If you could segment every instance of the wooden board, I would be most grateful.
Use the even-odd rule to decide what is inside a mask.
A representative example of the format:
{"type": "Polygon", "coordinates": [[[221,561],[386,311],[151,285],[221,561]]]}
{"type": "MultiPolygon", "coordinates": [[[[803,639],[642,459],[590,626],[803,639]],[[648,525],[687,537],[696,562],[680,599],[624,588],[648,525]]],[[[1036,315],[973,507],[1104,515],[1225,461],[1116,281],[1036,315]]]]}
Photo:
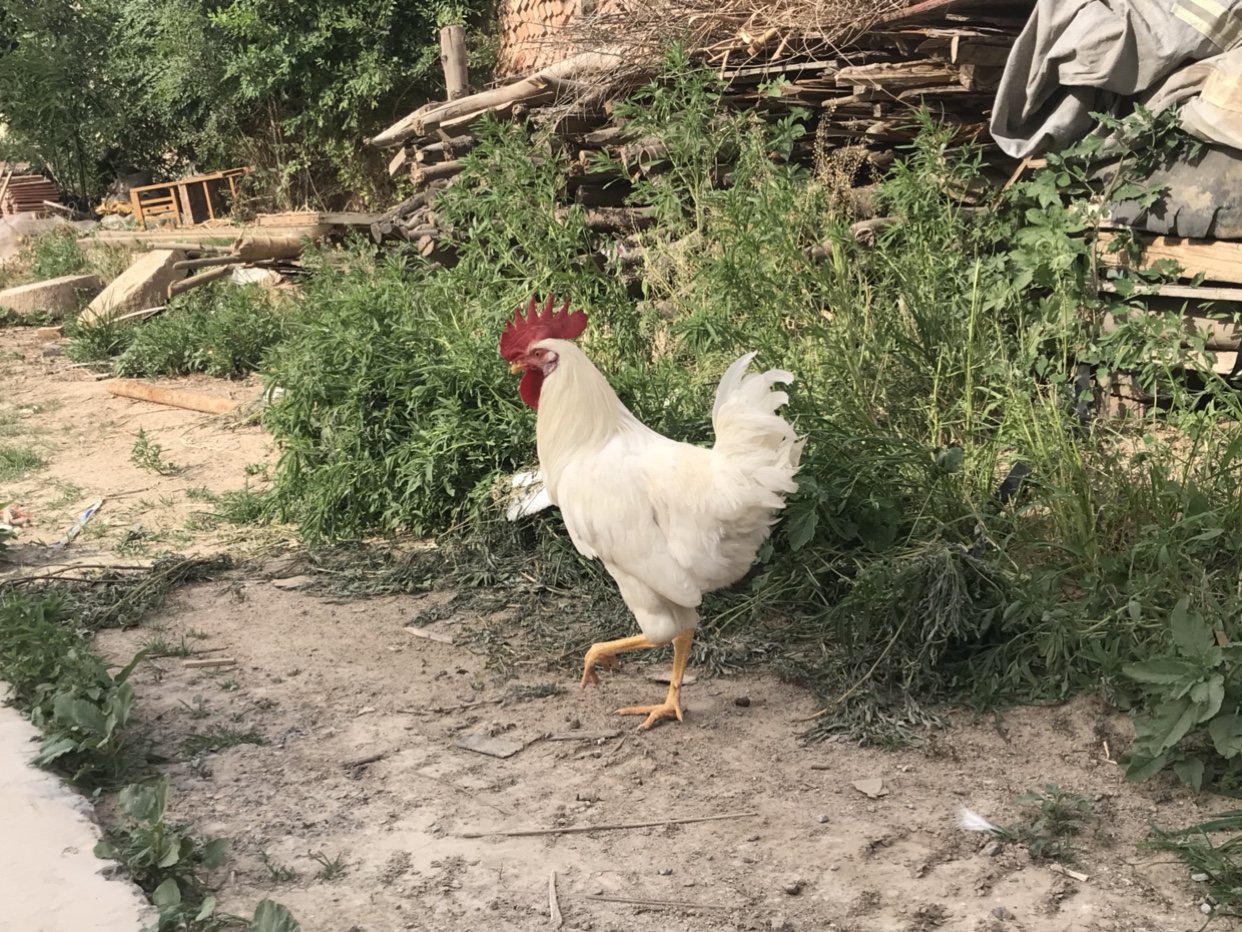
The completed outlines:
{"type": "MultiPolygon", "coordinates": [[[[1140,237],[1143,247],[1137,268],[1150,269],[1160,260],[1173,260],[1181,266],[1183,278],[1190,278],[1202,273],[1207,280],[1242,284],[1242,242],[1219,240],[1203,240],[1162,236],[1152,237],[1140,237]]],[[[1133,267],[1128,254],[1120,252],[1109,252],[1108,248],[1115,239],[1117,234],[1101,232],[1098,241],[1098,257],[1100,264],[1110,267],[1128,269],[1133,267]]]]}

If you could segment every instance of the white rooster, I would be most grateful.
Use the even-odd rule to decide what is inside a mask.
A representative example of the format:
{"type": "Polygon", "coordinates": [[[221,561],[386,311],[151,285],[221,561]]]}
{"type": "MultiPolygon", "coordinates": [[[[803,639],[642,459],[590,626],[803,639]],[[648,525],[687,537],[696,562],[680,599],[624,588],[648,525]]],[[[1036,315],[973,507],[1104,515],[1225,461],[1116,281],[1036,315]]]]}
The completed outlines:
{"type": "Polygon", "coordinates": [[[514,373],[524,371],[519,394],[536,411],[538,456],[548,498],[560,508],[572,541],[583,555],[603,561],[643,634],[593,645],[586,653],[582,685],[599,682],[594,667],[613,668],[617,653],[674,643],[673,669],[667,697],[663,704],[622,708],[617,714],[647,716],[639,729],[647,729],[663,718],[682,718],[680,690],[703,594],[734,583],[747,573],[784,504],[784,493],[793,493],[803,441],[775,410],[788,401],[787,393],[771,389],[775,383],[791,383],[793,374],[780,370],[746,373],[755,352],[742,356],[727,369],[717,390],[712,416],[716,442],[710,449],[673,441],[646,427],[622,404],[602,374],[572,341],[587,328],[583,310],[568,314],[568,301],[555,313],[551,295],[540,313],[533,297],[524,318],[519,306],[502,336],[499,351],[514,373]]]}

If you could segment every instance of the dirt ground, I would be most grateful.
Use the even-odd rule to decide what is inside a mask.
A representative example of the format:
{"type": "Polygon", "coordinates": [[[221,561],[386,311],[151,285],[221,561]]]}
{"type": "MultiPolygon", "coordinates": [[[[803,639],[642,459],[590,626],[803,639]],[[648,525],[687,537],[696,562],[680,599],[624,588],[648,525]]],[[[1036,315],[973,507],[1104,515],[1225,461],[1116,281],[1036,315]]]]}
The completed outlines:
{"type": "MultiPolygon", "coordinates": [[[[204,507],[184,490],[204,485],[217,492],[243,485],[246,465],[275,459],[261,429],[110,396],[91,376],[44,352],[27,331],[6,331],[6,348],[24,356],[0,372],[0,442],[34,444],[49,466],[0,489],[37,515],[12,572],[37,572],[45,557],[32,540],[53,541],[90,499],[107,497],[95,531],[72,543],[54,563],[138,562],[163,548],[189,552],[239,548],[262,557],[247,569],[184,589],[142,629],[101,634],[99,648],[120,661],[155,636],[192,646],[196,659],[234,660],[235,664],[203,670],[172,656],[145,664],[137,676],[136,724],[171,760],[173,816],[193,821],[199,833],[233,839],[219,892],[222,909],[246,915],[266,896],[286,904],[307,931],[555,929],[548,903],[552,872],[564,928],[624,932],[725,929],[1178,932],[1202,927],[1202,891],[1169,856],[1139,848],[1153,823],[1176,828],[1232,806],[1161,783],[1127,785],[1113,759],[1129,734],[1128,723],[1084,700],[1065,708],[1015,710],[996,722],[958,714],[953,727],[905,750],[862,749],[845,742],[805,745],[799,737],[816,706],[806,692],[763,676],[697,680],[685,689],[686,721],[639,734],[612,709],[663,697],[649,667],[631,664],[583,692],[567,671],[537,663],[504,682],[460,642],[467,618],[436,622],[434,640],[404,630],[435,595],[334,603],[298,591],[280,530],[250,538],[186,529],[186,519],[204,507]],[[1083,881],[1032,862],[1025,849],[958,828],[956,811],[964,805],[1003,825],[1027,815],[1014,798],[1049,781],[1093,799],[1097,814],[1076,844],[1083,881]],[[187,471],[163,478],[128,462],[139,425],[187,471]],[[677,821],[704,821],[579,832],[506,836],[486,833],[677,821]],[[483,736],[514,752],[502,759],[459,746],[483,736]],[[854,782],[881,779],[886,795],[871,799],[854,782]]],[[[202,389],[249,399],[259,387],[194,380],[202,389]]]]}

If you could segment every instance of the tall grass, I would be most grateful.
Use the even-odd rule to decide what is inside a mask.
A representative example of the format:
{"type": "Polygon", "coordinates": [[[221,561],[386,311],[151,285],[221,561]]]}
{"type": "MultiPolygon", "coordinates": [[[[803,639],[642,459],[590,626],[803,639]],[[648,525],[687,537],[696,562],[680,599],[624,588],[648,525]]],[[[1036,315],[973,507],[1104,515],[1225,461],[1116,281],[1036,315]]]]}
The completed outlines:
{"type": "MultiPolygon", "coordinates": [[[[923,116],[920,136],[880,186],[884,213],[900,218],[871,249],[855,243],[832,180],[773,160],[804,132],[798,113],[771,128],[722,109],[717,82],[674,59],[675,80],[651,85],[625,110],[636,131],[666,143],[671,167],[637,187],[663,216],[658,231],[626,239],[626,250],[646,257],[637,281],[615,266],[616,243],[590,237],[579,212],[555,210],[564,158],[544,140],[513,127],[490,126],[441,206],[452,230],[457,263],[444,267],[409,258],[379,260],[358,246],[343,273],[326,265],[312,279],[294,335],[271,356],[268,378],[286,391],[266,419],[283,451],[271,502],[316,542],[394,531],[472,533],[489,544],[457,576],[496,583],[501,550],[535,574],[615,597],[594,570],[574,558],[554,515],[497,534],[492,495],[498,478],[534,461],[533,421],[495,349],[504,316],[532,293],[556,289],[587,309],[592,323],[583,345],[639,417],[670,437],[706,442],[714,382],[737,353],[757,348],[761,363],[797,373],[788,411],[808,440],[798,492],[749,581],[708,601],[701,658],[722,667],[738,661],[720,645],[745,643],[815,689],[826,705],[817,730],[849,728],[878,739],[934,719],[937,700],[1059,699],[1085,687],[1139,708],[1147,700],[1125,665],[1161,655],[1170,647],[1170,614],[1185,595],[1228,639],[1241,605],[1236,583],[1242,546],[1239,404],[1229,387],[1210,373],[1201,389],[1171,391],[1194,349],[1095,293],[1086,180],[1093,152],[1073,153],[984,212],[964,212],[949,192],[964,189],[980,172],[978,154],[949,147],[950,133],[923,116]],[[1169,393],[1165,406],[1140,418],[1084,423],[1073,376],[1078,366],[1131,369],[1169,393]],[[998,501],[998,483],[1019,464],[1030,472],[1017,497],[998,501]],[[1096,324],[1105,309],[1122,315],[1122,327],[1105,335],[1096,324]]],[[[1132,184],[1116,192],[1148,197],[1132,184]]]]}

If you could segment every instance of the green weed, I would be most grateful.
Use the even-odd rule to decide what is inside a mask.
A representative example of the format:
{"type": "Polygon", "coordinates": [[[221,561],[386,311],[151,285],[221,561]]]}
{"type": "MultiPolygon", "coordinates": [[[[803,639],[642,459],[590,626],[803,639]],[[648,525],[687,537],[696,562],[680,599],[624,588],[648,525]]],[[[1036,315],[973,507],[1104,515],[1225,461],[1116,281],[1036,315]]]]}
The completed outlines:
{"type": "Polygon", "coordinates": [[[139,467],[156,473],[163,476],[173,475],[180,471],[180,467],[163,459],[163,449],[160,444],[151,442],[145,433],[144,429],[140,428],[130,453],[130,462],[139,467]]]}
{"type": "Polygon", "coordinates": [[[1047,784],[1040,790],[1028,791],[1017,798],[1016,804],[1038,807],[1036,814],[1029,822],[1007,829],[1007,836],[1026,844],[1034,860],[1054,860],[1069,864],[1078,864],[1078,858],[1070,840],[1080,834],[1088,817],[1094,813],[1094,804],[1084,796],[1063,790],[1057,784],[1047,784]]]}
{"type": "Polygon", "coordinates": [[[274,884],[296,882],[299,878],[299,873],[294,869],[287,866],[274,863],[266,851],[260,850],[256,856],[259,861],[268,872],[268,881],[274,884]]]}
{"type": "Polygon", "coordinates": [[[346,872],[347,867],[343,854],[329,860],[327,855],[320,851],[318,852],[309,852],[307,856],[321,865],[316,877],[321,880],[328,881],[335,880],[346,872]]]}
{"type": "Polygon", "coordinates": [[[253,730],[240,730],[218,725],[206,732],[187,736],[182,743],[182,750],[187,758],[212,753],[245,744],[264,744],[262,736],[253,730]]]}
{"type": "Polygon", "coordinates": [[[78,244],[76,227],[58,228],[28,240],[23,247],[23,256],[29,260],[29,276],[31,281],[41,281],[82,272],[87,267],[87,261],[78,244]]]}
{"type": "Polygon", "coordinates": [[[0,480],[10,481],[22,478],[25,474],[42,468],[46,465],[46,461],[30,447],[0,444],[0,480]]]}

